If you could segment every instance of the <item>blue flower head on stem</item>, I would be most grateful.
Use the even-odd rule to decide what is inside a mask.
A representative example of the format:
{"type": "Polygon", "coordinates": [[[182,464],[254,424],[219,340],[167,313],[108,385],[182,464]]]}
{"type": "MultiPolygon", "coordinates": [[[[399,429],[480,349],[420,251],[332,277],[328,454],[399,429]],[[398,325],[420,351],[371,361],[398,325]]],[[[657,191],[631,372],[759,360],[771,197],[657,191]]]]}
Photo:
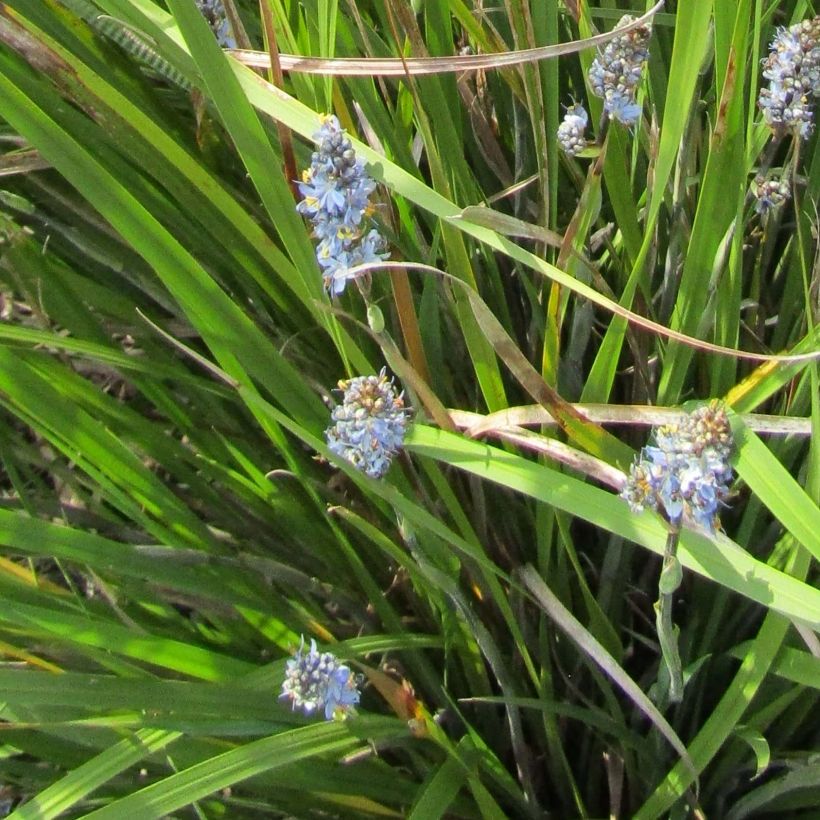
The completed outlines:
{"type": "Polygon", "coordinates": [[[379,478],[385,475],[394,457],[402,447],[411,411],[404,406],[403,394],[397,393],[391,381],[387,378],[385,368],[379,374],[340,381],[339,386],[344,392],[343,403],[335,407],[332,413],[333,424],[326,430],[326,440],[331,451],[342,457],[369,476],[379,478]]]}
{"type": "Polygon", "coordinates": [[[290,700],[293,710],[300,709],[307,715],[311,716],[316,713],[323,713],[326,720],[343,719],[349,714],[353,712],[360,699],[357,677],[331,653],[318,651],[315,641],[311,640],[309,652],[304,650],[304,637],[302,639],[299,650],[293,658],[287,662],[285,678],[280,699],[290,700]]]}
{"type": "MultiPolygon", "coordinates": [[[[641,109],[636,100],[637,92],[648,56],[647,44],[652,31],[646,26],[640,26],[609,41],[597,55],[590,67],[588,77],[593,93],[604,100],[604,111],[611,119],[615,119],[628,127],[636,124],[640,117],[641,109]]],[[[617,22],[616,29],[632,23],[635,18],[630,15],[625,15],[617,22]]]]}
{"type": "Polygon", "coordinates": [[[316,253],[326,287],[334,298],[342,293],[347,282],[355,276],[355,267],[388,258],[390,253],[384,252],[384,240],[369,220],[374,209],[369,199],[376,186],[375,180],[370,178],[335,116],[325,116],[321,129],[314,135],[318,149],[313,152],[310,167],[303,172],[303,177],[298,186],[303,199],[296,206],[297,211],[313,223],[313,237],[319,240],[316,253]]]}
{"type": "Polygon", "coordinates": [[[771,43],[769,56],[764,60],[763,77],[769,81],[767,86],[761,88],[758,103],[767,124],[777,135],[791,130],[802,139],[807,139],[813,129],[813,99],[820,95],[820,15],[786,28],[779,28],[771,43]]]}
{"type": "Polygon", "coordinates": [[[669,522],[678,527],[685,516],[714,533],[720,508],[725,504],[733,474],[728,461],[733,446],[732,431],[725,411],[719,403],[713,402],[694,411],[681,422],[660,426],[654,430],[655,446],[645,446],[630,470],[630,474],[621,495],[635,512],[648,507],[661,511],[669,522]]]}

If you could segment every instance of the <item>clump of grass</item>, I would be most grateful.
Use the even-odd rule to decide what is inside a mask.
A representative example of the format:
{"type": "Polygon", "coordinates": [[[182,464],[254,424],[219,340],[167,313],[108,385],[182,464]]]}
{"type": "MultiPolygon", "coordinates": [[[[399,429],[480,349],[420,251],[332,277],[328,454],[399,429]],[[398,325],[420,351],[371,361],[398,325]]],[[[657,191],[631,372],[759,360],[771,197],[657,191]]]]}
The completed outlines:
{"type": "Polygon", "coordinates": [[[819,522],[816,285],[818,163],[810,120],[816,21],[795,9],[680,3],[600,42],[509,68],[462,72],[464,59],[576,41],[623,26],[625,9],[511,3],[490,13],[479,4],[279,3],[223,2],[230,33],[291,70],[276,87],[223,48],[195,0],[50,0],[38,6],[13,0],[0,9],[0,237],[0,514],[2,794],[17,818],[165,816],[190,806],[201,816],[553,816],[806,815],[818,804],[812,771],[816,734],[819,522]],[[713,458],[662,442],[711,398],[722,400],[722,432],[734,442],[713,458]],[[652,425],[662,432],[641,463],[651,474],[638,512],[627,474],[652,425]],[[800,97],[783,97],[791,42],[800,42],[800,97]],[[316,75],[289,57],[354,59],[316,75]],[[292,180],[290,146],[308,177],[292,180]],[[563,100],[578,119],[558,129],[563,100]]]}

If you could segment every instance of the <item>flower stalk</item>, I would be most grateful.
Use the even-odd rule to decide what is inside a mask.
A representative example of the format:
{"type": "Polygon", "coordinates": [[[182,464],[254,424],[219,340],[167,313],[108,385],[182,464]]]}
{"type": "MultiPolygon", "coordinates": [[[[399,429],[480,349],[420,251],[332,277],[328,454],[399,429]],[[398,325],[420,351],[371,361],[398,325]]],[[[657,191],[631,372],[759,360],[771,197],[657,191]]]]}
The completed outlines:
{"type": "Polygon", "coordinates": [[[719,512],[729,494],[729,484],[733,475],[729,460],[733,445],[732,431],[726,411],[718,401],[699,408],[677,423],[662,425],[654,429],[655,446],[645,446],[631,468],[629,477],[621,495],[636,513],[650,506],[661,515],[669,528],[659,581],[659,596],[655,605],[656,623],[663,664],[669,675],[668,698],[675,704],[682,699],[684,684],[678,645],[678,631],[672,620],[673,597],[682,582],[682,569],[676,554],[682,522],[694,523],[713,533],[718,523],[719,512]]]}
{"type": "Polygon", "coordinates": [[[678,637],[679,631],[673,622],[673,605],[674,595],[682,581],[682,569],[677,553],[680,530],[679,526],[672,523],[666,542],[659,580],[659,596],[654,606],[656,617],[656,627],[662,655],[662,659],[669,677],[668,696],[670,702],[678,703],[682,700],[684,685],[681,660],[678,645],[678,637]]]}

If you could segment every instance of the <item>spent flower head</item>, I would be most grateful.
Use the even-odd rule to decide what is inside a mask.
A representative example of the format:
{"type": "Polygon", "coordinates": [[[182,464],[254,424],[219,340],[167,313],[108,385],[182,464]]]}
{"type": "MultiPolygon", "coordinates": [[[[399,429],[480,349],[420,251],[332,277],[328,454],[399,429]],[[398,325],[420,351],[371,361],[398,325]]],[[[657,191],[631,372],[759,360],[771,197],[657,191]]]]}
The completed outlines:
{"type": "Polygon", "coordinates": [[[290,701],[293,710],[299,709],[309,716],[318,713],[323,713],[326,720],[342,719],[352,712],[360,699],[357,677],[330,652],[319,653],[315,641],[311,640],[309,651],[305,651],[303,637],[299,649],[293,658],[288,661],[280,699],[290,701]]]}
{"type": "MultiPolygon", "coordinates": [[[[604,111],[611,119],[615,119],[627,126],[633,126],[638,120],[642,111],[636,100],[638,87],[642,78],[644,64],[648,58],[648,41],[652,30],[647,26],[640,26],[610,40],[598,54],[591,65],[588,76],[593,93],[604,100],[604,111]]],[[[633,22],[635,18],[630,15],[625,15],[617,22],[616,29],[633,22]]]]}
{"type": "Polygon", "coordinates": [[[820,94],[820,15],[787,28],[779,27],[769,47],[769,56],[764,60],[763,77],[770,82],[760,90],[758,103],[767,124],[777,135],[791,130],[805,140],[813,131],[813,99],[820,94]]]}
{"type": "Polygon", "coordinates": [[[720,507],[725,504],[733,474],[728,461],[733,445],[732,431],[724,408],[716,401],[697,409],[680,422],[659,426],[654,431],[655,446],[645,446],[631,469],[627,482],[621,494],[635,512],[647,507],[661,511],[672,524],[679,525],[684,515],[710,531],[714,531],[720,507]]]}
{"type": "Polygon", "coordinates": [[[588,115],[582,104],[574,104],[567,109],[564,118],[557,131],[557,141],[562,150],[570,156],[574,156],[581,152],[588,145],[584,134],[588,121],[588,115]]]}
{"type": "Polygon", "coordinates": [[[339,386],[344,392],[343,403],[335,407],[332,413],[333,424],[326,430],[326,440],[331,451],[345,459],[368,476],[380,478],[387,472],[392,460],[403,444],[411,411],[404,406],[403,394],[396,392],[392,382],[386,375],[386,370],[382,369],[379,374],[339,381],[339,386]]]}
{"type": "Polygon", "coordinates": [[[335,116],[330,115],[323,118],[322,128],[314,135],[318,149],[313,152],[310,167],[304,171],[298,187],[303,198],[296,206],[298,212],[309,219],[313,225],[313,237],[319,240],[316,252],[326,286],[333,297],[342,294],[352,268],[366,263],[386,259],[390,254],[384,252],[384,240],[368,219],[373,210],[370,198],[377,184],[366,172],[363,161],[357,157],[352,145],[335,116]]]}
{"type": "Polygon", "coordinates": [[[237,48],[237,42],[233,35],[222,0],[197,0],[197,6],[209,24],[220,46],[224,48],[233,49],[237,48]]]}

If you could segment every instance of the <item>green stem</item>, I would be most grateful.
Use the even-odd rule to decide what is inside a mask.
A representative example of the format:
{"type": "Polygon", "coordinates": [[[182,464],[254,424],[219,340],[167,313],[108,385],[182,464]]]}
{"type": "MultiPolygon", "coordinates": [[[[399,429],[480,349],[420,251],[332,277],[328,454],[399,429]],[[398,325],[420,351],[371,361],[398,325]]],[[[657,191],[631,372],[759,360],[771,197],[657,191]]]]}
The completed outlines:
{"type": "Polygon", "coordinates": [[[672,620],[673,597],[682,580],[682,568],[676,556],[679,534],[679,526],[673,523],[666,542],[659,582],[659,598],[655,604],[656,624],[663,660],[669,675],[669,687],[668,696],[671,703],[681,702],[684,687],[681,661],[678,649],[678,631],[675,627],[672,620]]]}

